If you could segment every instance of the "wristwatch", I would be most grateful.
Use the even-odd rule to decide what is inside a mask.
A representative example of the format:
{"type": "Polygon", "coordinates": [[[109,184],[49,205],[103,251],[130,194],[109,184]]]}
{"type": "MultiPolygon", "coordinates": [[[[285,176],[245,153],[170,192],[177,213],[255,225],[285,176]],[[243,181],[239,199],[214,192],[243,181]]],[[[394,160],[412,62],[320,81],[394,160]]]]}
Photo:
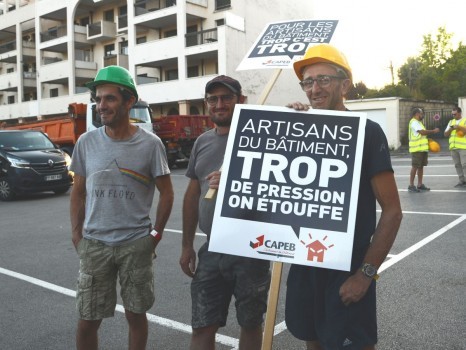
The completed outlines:
{"type": "Polygon", "coordinates": [[[157,242],[159,242],[162,238],[162,234],[161,234],[154,229],[153,228],[150,232],[150,235],[152,235],[156,241],[157,242]]]}
{"type": "Polygon", "coordinates": [[[361,270],[366,277],[376,280],[379,278],[376,267],[371,264],[367,263],[364,263],[361,268],[361,270]]]}

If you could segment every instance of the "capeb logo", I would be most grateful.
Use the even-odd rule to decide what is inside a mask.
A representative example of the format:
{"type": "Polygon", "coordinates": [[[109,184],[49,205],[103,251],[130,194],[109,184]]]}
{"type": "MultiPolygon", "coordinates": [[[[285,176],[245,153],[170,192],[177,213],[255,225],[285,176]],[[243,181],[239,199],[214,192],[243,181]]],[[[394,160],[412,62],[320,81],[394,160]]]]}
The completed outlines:
{"type": "Polygon", "coordinates": [[[279,257],[290,258],[294,258],[295,250],[296,248],[294,243],[284,242],[271,240],[267,240],[264,235],[260,235],[262,236],[257,237],[255,242],[250,241],[250,247],[260,254],[269,255],[279,257]]]}

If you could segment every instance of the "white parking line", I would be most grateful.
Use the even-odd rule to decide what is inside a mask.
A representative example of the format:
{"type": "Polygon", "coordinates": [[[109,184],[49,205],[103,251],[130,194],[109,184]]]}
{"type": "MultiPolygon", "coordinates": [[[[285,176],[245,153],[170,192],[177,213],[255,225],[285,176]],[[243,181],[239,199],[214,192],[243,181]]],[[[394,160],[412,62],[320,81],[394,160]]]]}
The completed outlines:
{"type": "MultiPolygon", "coordinates": [[[[0,273],[8,276],[13,277],[50,290],[75,298],[77,293],[73,290],[72,290],[47,282],[22,274],[9,270],[0,267],[0,273]]],[[[147,317],[150,322],[186,333],[191,333],[191,326],[179,322],[164,318],[148,313],[147,312],[147,317]]],[[[238,339],[219,334],[216,337],[216,342],[223,344],[227,346],[232,346],[236,347],[239,343],[238,339]]],[[[117,304],[115,311],[125,313],[123,305],[117,304]]]]}
{"type": "MultiPolygon", "coordinates": [[[[424,174],[423,177],[456,177],[459,175],[453,174],[434,174],[428,175],[424,174]]],[[[407,174],[396,174],[395,172],[395,177],[408,177],[411,175],[407,174]]]]}
{"type": "MultiPolygon", "coordinates": [[[[427,165],[426,168],[451,168],[449,167],[453,168],[453,165],[449,165],[450,164],[446,165],[427,165]]],[[[392,164],[393,168],[410,168],[413,166],[409,165],[396,165],[392,164]]]]}
{"type": "Polygon", "coordinates": [[[458,218],[452,222],[413,245],[389,260],[385,261],[379,268],[378,272],[381,272],[387,269],[408,256],[422,247],[440,236],[449,230],[461,223],[466,219],[466,215],[463,215],[458,218]]]}
{"type": "MultiPolygon", "coordinates": [[[[403,211],[403,214],[436,215],[459,216],[458,218],[415,244],[398,254],[391,254],[387,257],[390,259],[386,261],[379,267],[378,274],[392,266],[440,236],[449,230],[463,222],[466,218],[466,214],[428,212],[423,212],[403,211]]],[[[76,291],[65,288],[25,275],[9,270],[0,267],[0,273],[59,293],[76,298],[76,291]]],[[[164,318],[151,314],[147,313],[148,321],[175,330],[190,334],[192,331],[190,325],[164,318]]],[[[216,334],[216,342],[228,346],[232,346],[231,350],[238,350],[239,339],[220,334],[216,334]]],[[[285,320],[274,326],[274,336],[278,335],[286,329],[285,320]]],[[[115,310],[124,314],[124,306],[118,304],[115,310]]],[[[167,231],[180,233],[183,231],[170,229],[164,229],[167,231]]],[[[196,233],[196,235],[205,235],[202,233],[196,233]]]]}

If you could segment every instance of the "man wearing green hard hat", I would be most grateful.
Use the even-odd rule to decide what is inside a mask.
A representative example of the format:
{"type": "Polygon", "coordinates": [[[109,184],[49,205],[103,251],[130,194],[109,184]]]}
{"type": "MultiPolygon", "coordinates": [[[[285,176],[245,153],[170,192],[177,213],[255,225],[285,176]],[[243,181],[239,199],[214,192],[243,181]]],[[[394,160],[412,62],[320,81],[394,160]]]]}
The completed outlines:
{"type": "Polygon", "coordinates": [[[161,238],[173,204],[173,190],[165,150],[162,142],[156,135],[130,123],[129,111],[139,97],[133,78],[127,70],[118,66],[109,66],[100,70],[93,81],[86,84],[96,105],[96,111],[101,117],[103,127],[85,133],[78,140],[73,153],[71,169],[75,174],[70,200],[70,215],[72,231],[72,240],[80,260],[80,266],[77,287],[77,309],[79,317],[76,338],[76,349],[98,349],[98,330],[103,318],[113,317],[117,299],[116,282],[119,277],[125,314],[129,327],[129,349],[144,349],[147,343],[148,329],[146,313],[154,303],[153,259],[155,255],[155,249],[161,238]],[[156,187],[159,192],[159,199],[153,224],[149,216],[156,187]]]}

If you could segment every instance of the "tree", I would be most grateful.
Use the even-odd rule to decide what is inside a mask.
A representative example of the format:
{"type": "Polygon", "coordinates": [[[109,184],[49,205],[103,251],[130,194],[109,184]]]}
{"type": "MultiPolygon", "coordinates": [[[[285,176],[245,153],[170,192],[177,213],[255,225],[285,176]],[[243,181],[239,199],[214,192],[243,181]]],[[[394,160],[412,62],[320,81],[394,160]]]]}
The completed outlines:
{"type": "Polygon", "coordinates": [[[445,27],[439,27],[437,31],[436,39],[434,40],[431,34],[423,35],[423,50],[420,56],[421,62],[429,67],[440,68],[447,60],[451,53],[451,39],[454,34],[447,33],[445,27]]]}
{"type": "Polygon", "coordinates": [[[464,96],[466,92],[466,46],[460,43],[456,50],[452,49],[451,39],[453,34],[447,33],[445,27],[439,27],[435,36],[425,34],[420,55],[416,57],[409,57],[405,63],[399,68],[398,73],[399,83],[387,85],[379,90],[374,90],[370,89],[361,96],[368,98],[392,97],[393,96],[418,99],[441,100],[448,102],[456,102],[459,96],[464,96]]]}
{"type": "Polygon", "coordinates": [[[450,101],[455,101],[460,96],[466,96],[466,46],[460,43],[457,50],[451,52],[451,56],[447,60],[443,66],[442,75],[442,79],[445,83],[443,85],[442,92],[445,97],[445,100],[450,101]]]}
{"type": "Polygon", "coordinates": [[[373,89],[369,89],[367,93],[366,94],[365,98],[373,98],[392,97],[396,96],[397,97],[409,98],[413,97],[409,89],[406,85],[401,84],[398,84],[394,85],[387,85],[383,87],[383,88],[379,90],[373,89]]]}
{"type": "Polygon", "coordinates": [[[348,100],[363,99],[367,93],[368,89],[364,83],[362,82],[358,82],[352,86],[346,97],[348,100]]]}
{"type": "Polygon", "coordinates": [[[398,73],[398,77],[401,84],[407,86],[412,93],[416,91],[418,79],[419,79],[419,71],[422,64],[421,59],[413,57],[409,57],[406,63],[399,68],[398,73]]]}

